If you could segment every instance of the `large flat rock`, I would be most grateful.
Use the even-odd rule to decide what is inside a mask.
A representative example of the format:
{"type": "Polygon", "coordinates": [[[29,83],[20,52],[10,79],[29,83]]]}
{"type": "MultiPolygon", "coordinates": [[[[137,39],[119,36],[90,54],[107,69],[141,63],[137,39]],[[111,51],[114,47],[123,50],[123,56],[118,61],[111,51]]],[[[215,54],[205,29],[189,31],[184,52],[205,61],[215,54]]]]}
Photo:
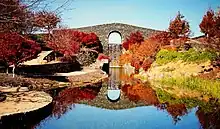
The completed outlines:
{"type": "Polygon", "coordinates": [[[19,113],[24,113],[32,111],[37,110],[46,106],[52,102],[52,97],[48,94],[44,92],[40,91],[30,91],[28,92],[20,92],[8,94],[6,100],[2,102],[0,102],[0,118],[3,116],[11,115],[19,113]]]}

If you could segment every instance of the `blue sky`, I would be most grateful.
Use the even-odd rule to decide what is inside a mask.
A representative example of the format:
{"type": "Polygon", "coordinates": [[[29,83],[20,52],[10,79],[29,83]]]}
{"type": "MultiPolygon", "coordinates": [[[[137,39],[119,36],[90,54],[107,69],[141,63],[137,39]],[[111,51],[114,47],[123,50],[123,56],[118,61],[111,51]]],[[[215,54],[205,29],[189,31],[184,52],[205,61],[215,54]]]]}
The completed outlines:
{"type": "Polygon", "coordinates": [[[203,16],[209,7],[217,11],[217,7],[220,6],[220,0],[74,0],[70,5],[69,3],[69,8],[72,8],[74,10],[67,10],[63,12],[61,16],[63,21],[62,24],[66,25],[71,28],[87,26],[100,24],[117,22],[122,23],[135,25],[143,27],[161,30],[167,30],[170,21],[174,18],[178,11],[182,13],[189,22],[191,29],[195,36],[201,35],[200,30],[198,26],[203,16]]]}

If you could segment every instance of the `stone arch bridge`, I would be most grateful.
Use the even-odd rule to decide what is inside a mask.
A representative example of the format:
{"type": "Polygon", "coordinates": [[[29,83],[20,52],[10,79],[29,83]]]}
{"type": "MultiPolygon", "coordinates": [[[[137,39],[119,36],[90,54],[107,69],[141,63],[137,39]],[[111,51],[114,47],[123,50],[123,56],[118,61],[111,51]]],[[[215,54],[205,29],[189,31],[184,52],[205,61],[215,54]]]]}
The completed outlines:
{"type": "Polygon", "coordinates": [[[103,46],[104,53],[108,55],[112,58],[112,62],[111,62],[110,66],[119,66],[119,57],[122,52],[122,48],[121,44],[126,38],[128,36],[133,32],[140,31],[143,35],[145,38],[152,34],[153,33],[157,32],[157,30],[141,27],[126,24],[118,23],[113,23],[109,24],[106,24],[90,26],[86,27],[76,28],[70,29],[72,30],[76,30],[84,32],[94,32],[99,38],[103,46]],[[109,37],[111,33],[113,33],[114,32],[119,34],[121,38],[121,42],[116,44],[109,43],[109,37]]]}

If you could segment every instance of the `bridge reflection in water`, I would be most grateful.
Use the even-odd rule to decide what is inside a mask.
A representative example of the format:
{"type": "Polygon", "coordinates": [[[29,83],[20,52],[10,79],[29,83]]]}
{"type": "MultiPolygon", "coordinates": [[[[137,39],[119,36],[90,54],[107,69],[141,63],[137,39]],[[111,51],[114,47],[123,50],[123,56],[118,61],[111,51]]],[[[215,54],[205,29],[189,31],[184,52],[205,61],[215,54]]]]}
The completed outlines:
{"type": "Polygon", "coordinates": [[[58,127],[63,128],[96,129],[98,128],[103,129],[107,128],[116,129],[132,129],[137,128],[141,129],[150,128],[180,128],[178,129],[187,128],[193,129],[202,128],[220,128],[220,110],[219,106],[206,106],[210,104],[198,104],[202,102],[194,99],[177,98],[173,98],[164,92],[153,90],[148,83],[144,84],[137,80],[131,77],[126,75],[123,69],[116,69],[110,69],[111,76],[107,80],[94,86],[90,86],[82,88],[75,88],[63,90],[56,98],[53,111],[53,115],[40,123],[37,128],[48,129],[58,127]],[[109,101],[106,97],[107,91],[110,87],[113,89],[120,89],[121,93],[120,101],[114,102],[109,101]],[[164,98],[168,99],[164,102],[161,102],[164,98]]]}
{"type": "Polygon", "coordinates": [[[194,98],[193,99],[187,98],[175,98],[167,93],[156,89],[152,89],[149,83],[143,83],[125,74],[122,69],[111,69],[110,71],[111,75],[108,80],[92,85],[86,87],[68,88],[59,92],[54,101],[51,115],[32,127],[38,129],[54,129],[63,128],[70,129],[68,128],[85,129],[109,129],[107,128],[116,129],[132,129],[136,128],[141,129],[167,128],[171,129],[174,128],[183,129],[188,128],[192,129],[205,128],[211,128],[215,129],[220,128],[220,106],[215,103],[206,103],[194,98]],[[109,87],[121,90],[120,99],[116,102],[109,101],[106,96],[109,87]]]}
{"type": "Polygon", "coordinates": [[[108,81],[108,86],[107,97],[110,101],[115,102],[119,100],[120,99],[121,91],[120,89],[121,85],[121,76],[123,76],[124,72],[124,70],[120,68],[110,68],[110,71],[108,81]]]}
{"type": "Polygon", "coordinates": [[[120,67],[120,56],[122,52],[122,45],[120,44],[108,44],[108,51],[109,49],[108,54],[111,59],[110,66],[111,67],[120,67]]]}

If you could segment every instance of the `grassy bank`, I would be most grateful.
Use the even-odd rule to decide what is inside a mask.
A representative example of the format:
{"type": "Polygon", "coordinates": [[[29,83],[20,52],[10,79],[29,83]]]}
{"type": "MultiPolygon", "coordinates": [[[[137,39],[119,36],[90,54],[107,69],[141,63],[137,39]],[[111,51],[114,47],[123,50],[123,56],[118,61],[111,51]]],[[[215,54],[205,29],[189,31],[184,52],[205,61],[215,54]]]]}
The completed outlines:
{"type": "Polygon", "coordinates": [[[208,80],[196,77],[184,77],[180,78],[163,78],[159,81],[162,85],[177,86],[181,88],[187,88],[191,90],[196,90],[203,93],[203,94],[210,95],[216,98],[220,98],[220,81],[218,80],[208,80]]]}
{"type": "Polygon", "coordinates": [[[205,62],[209,60],[213,60],[217,58],[218,54],[216,52],[212,51],[198,51],[194,49],[193,50],[192,48],[187,51],[183,52],[179,52],[170,50],[163,49],[158,52],[156,56],[156,63],[160,65],[166,64],[170,62],[175,62],[181,60],[184,62],[193,62],[198,63],[205,62]]]}
{"type": "Polygon", "coordinates": [[[197,91],[203,95],[207,95],[216,98],[220,98],[220,81],[216,79],[217,80],[211,79],[206,79],[197,77],[198,75],[206,69],[210,69],[211,61],[216,59],[219,55],[219,53],[212,51],[198,51],[192,48],[187,51],[181,52],[180,52],[169,50],[162,49],[157,53],[156,58],[155,65],[148,70],[148,75],[162,86],[167,86],[172,88],[177,87],[181,89],[186,89],[194,91],[197,91]]]}
{"type": "Polygon", "coordinates": [[[212,112],[214,108],[215,104],[216,105],[215,101],[209,101],[208,103],[204,101],[198,99],[198,98],[182,97],[177,97],[173,94],[171,94],[161,89],[156,89],[156,93],[158,98],[161,104],[162,103],[166,103],[168,102],[170,104],[185,104],[188,109],[189,109],[199,106],[203,111],[208,112],[212,112]]]}

